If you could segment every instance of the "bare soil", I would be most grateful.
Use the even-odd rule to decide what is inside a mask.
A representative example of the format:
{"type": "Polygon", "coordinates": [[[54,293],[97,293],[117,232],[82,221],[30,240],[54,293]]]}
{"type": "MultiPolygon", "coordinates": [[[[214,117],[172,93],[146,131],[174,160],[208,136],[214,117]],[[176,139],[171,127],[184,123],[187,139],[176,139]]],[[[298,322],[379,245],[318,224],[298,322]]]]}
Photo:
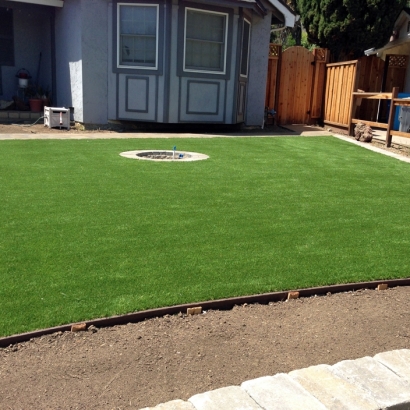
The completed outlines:
{"type": "Polygon", "coordinates": [[[30,134],[57,134],[76,133],[93,132],[116,133],[123,130],[121,127],[116,127],[115,125],[93,126],[84,126],[78,123],[76,124],[72,123],[69,130],[62,128],[63,129],[55,128],[50,128],[44,125],[43,119],[40,122],[34,125],[26,124],[22,123],[18,124],[4,123],[0,124],[0,134],[21,134],[25,133],[30,134]]]}
{"type": "Polygon", "coordinates": [[[139,323],[74,333],[66,332],[46,336],[0,350],[0,409],[136,409],[179,398],[185,400],[194,394],[230,385],[237,385],[246,380],[323,363],[332,364],[345,359],[353,359],[395,349],[410,348],[410,287],[400,287],[382,291],[366,290],[293,300],[265,305],[242,305],[228,311],[211,311],[195,316],[178,315],[152,319],[139,323]]]}
{"type": "MultiPolygon", "coordinates": [[[[30,127],[28,124],[0,124],[0,134],[60,134],[65,135],[69,133],[74,136],[76,134],[93,133],[116,134],[126,132],[137,132],[151,131],[155,132],[155,129],[149,130],[140,127],[152,127],[152,125],[122,122],[122,124],[94,125],[83,125],[79,123],[72,123],[70,130],[54,128],[51,129],[47,127],[41,122],[30,127]]],[[[410,156],[410,145],[404,145],[393,143],[391,147],[386,148],[384,141],[374,138],[370,144],[379,148],[405,156],[410,156]]],[[[246,133],[260,135],[258,134],[272,133],[286,134],[283,128],[279,128],[275,126],[269,126],[264,131],[258,130],[242,130],[246,133]]],[[[202,126],[198,129],[194,127],[193,129],[189,128],[189,131],[205,133],[202,126]]],[[[174,127],[170,129],[160,129],[157,131],[168,131],[175,132],[179,130],[174,127]]],[[[209,132],[209,126],[205,129],[209,132]]],[[[187,131],[186,127],[181,131],[187,131]]],[[[343,130],[337,131],[343,133],[343,130]]]]}
{"type": "Polygon", "coordinates": [[[410,146],[408,145],[404,145],[393,143],[392,143],[391,147],[386,148],[385,146],[385,142],[380,140],[373,139],[371,143],[372,145],[385,150],[404,156],[409,157],[410,155],[410,146]]]}

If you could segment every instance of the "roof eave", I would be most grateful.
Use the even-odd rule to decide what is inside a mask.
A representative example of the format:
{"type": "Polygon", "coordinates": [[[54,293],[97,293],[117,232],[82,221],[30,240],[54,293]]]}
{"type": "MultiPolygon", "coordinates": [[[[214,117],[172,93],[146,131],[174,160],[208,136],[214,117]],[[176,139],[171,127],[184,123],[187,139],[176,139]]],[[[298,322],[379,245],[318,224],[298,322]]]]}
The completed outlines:
{"type": "Polygon", "coordinates": [[[295,23],[299,20],[299,16],[295,14],[294,13],[293,11],[279,0],[269,0],[269,1],[272,5],[274,7],[282,14],[283,14],[285,21],[284,23],[286,27],[294,27],[295,23]]]}
{"type": "Polygon", "coordinates": [[[394,40],[388,43],[384,46],[378,49],[372,48],[364,51],[365,56],[376,55],[382,55],[385,51],[396,47],[409,42],[410,40],[410,32],[407,36],[407,37],[394,40]]]}
{"type": "Polygon", "coordinates": [[[8,0],[6,1],[11,1],[23,3],[27,3],[32,4],[49,6],[54,7],[63,7],[64,3],[64,1],[62,0],[8,0]]]}

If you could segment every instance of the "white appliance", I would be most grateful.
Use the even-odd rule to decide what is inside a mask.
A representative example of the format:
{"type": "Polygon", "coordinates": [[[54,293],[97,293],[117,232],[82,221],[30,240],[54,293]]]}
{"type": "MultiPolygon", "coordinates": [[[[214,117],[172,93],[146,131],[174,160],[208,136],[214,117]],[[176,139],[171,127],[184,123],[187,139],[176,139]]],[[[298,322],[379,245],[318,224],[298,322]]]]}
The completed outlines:
{"type": "Polygon", "coordinates": [[[48,126],[50,128],[54,128],[56,127],[70,129],[70,111],[68,108],[60,107],[50,107],[44,106],[44,126],[48,126]]]}

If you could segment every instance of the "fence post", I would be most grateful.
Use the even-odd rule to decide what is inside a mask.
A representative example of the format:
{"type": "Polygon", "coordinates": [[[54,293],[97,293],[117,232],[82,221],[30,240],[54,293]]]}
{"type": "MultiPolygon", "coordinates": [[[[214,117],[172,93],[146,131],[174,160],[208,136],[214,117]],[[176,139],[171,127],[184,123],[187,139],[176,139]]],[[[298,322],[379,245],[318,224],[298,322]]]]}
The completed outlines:
{"type": "Polygon", "coordinates": [[[330,55],[330,51],[327,49],[313,49],[314,61],[314,70],[312,88],[312,93],[310,107],[310,119],[318,119],[322,117],[322,111],[324,103],[325,90],[326,76],[326,64],[328,63],[330,55]]]}
{"type": "Polygon", "coordinates": [[[281,52],[282,46],[276,44],[270,43],[269,49],[268,72],[265,101],[265,108],[269,107],[271,109],[277,109],[277,103],[278,89],[280,70],[280,66],[281,52]]]}
{"type": "Polygon", "coordinates": [[[393,127],[396,108],[394,101],[398,96],[399,88],[400,87],[394,87],[392,91],[392,97],[390,106],[390,110],[388,120],[388,124],[386,132],[386,139],[385,146],[387,147],[391,147],[392,138],[391,131],[393,127]]]}
{"type": "Polygon", "coordinates": [[[348,122],[348,133],[349,137],[354,135],[353,129],[353,125],[352,120],[357,108],[357,100],[355,100],[355,96],[353,94],[357,88],[358,80],[358,73],[360,66],[360,61],[356,61],[355,64],[353,73],[352,84],[351,91],[350,89],[351,95],[350,108],[348,122]]]}

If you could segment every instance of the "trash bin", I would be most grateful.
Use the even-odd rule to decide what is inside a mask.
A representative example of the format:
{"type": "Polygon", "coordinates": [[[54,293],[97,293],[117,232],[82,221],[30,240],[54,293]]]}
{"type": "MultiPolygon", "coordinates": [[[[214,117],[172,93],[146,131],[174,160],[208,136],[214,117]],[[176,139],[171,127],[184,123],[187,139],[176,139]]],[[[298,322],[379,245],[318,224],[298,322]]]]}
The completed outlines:
{"type": "MultiPolygon", "coordinates": [[[[400,122],[399,118],[401,113],[401,108],[403,107],[396,107],[395,116],[393,126],[393,130],[399,131],[400,129],[400,122]]],[[[410,93],[398,93],[398,98],[410,98],[410,93]]],[[[387,110],[388,114],[390,111],[391,101],[390,99],[387,103],[387,110]]]]}

